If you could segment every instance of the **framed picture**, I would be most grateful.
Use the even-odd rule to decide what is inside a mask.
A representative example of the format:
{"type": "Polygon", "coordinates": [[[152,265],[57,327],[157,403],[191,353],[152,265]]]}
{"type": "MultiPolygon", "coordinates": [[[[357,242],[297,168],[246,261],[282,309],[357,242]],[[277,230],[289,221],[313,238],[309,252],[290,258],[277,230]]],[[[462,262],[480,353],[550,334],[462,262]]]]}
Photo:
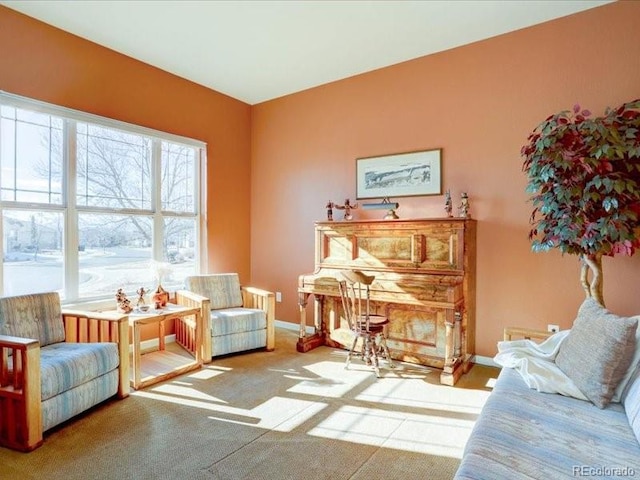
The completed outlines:
{"type": "Polygon", "coordinates": [[[356,199],[362,199],[432,195],[442,194],[441,179],[441,149],[430,150],[356,159],[356,199]]]}

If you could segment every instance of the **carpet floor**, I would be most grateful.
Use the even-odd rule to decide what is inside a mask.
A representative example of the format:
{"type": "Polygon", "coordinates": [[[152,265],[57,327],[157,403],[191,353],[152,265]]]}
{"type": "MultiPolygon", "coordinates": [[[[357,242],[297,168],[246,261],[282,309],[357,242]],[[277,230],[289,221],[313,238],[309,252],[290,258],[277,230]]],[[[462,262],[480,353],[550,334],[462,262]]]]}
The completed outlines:
{"type": "Polygon", "coordinates": [[[276,351],[257,351],[219,358],[203,368],[132,393],[128,399],[108,401],[46,433],[43,446],[27,454],[0,448],[0,478],[85,480],[98,479],[292,480],[452,479],[470,431],[491,389],[490,385],[499,370],[477,365],[453,387],[439,385],[439,370],[400,362],[391,370],[382,362],[382,377],[377,379],[372,371],[355,358],[349,370],[344,369],[345,350],[321,347],[300,355],[295,349],[296,331],[277,329],[276,351]]]}

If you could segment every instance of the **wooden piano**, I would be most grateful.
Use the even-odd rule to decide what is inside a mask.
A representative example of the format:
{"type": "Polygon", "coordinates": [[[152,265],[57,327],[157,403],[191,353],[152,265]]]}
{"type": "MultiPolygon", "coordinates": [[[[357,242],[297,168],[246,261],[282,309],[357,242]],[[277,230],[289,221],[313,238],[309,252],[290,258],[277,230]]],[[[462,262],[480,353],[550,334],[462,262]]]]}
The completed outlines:
{"type": "Polygon", "coordinates": [[[392,358],[442,369],[440,380],[443,384],[454,385],[460,376],[472,367],[470,361],[475,352],[475,249],[476,220],[457,218],[438,219],[316,222],[315,227],[315,272],[299,276],[300,334],[296,349],[300,352],[305,352],[320,345],[343,347],[349,342],[348,328],[342,310],[336,277],[339,271],[348,269],[359,270],[376,277],[371,289],[372,313],[386,315],[390,320],[387,336],[392,358]],[[314,295],[314,334],[307,334],[307,302],[314,295]]]}

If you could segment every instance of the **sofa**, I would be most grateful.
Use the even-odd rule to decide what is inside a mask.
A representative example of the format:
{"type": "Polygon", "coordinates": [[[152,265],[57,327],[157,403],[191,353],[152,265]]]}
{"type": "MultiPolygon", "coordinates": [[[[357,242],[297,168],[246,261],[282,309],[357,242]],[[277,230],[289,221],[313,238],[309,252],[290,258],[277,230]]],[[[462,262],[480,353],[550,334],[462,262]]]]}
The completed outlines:
{"type": "MultiPolygon", "coordinates": [[[[202,309],[202,358],[206,364],[214,357],[261,348],[271,351],[275,348],[275,295],[271,292],[253,287],[241,286],[237,273],[217,273],[190,276],[185,279],[185,289],[176,292],[176,303],[183,306],[198,307],[202,309]]],[[[181,343],[185,343],[180,332],[188,332],[191,328],[180,326],[176,330],[176,340],[181,343]]]]}
{"type": "Polygon", "coordinates": [[[125,398],[129,392],[128,316],[93,312],[63,311],[58,293],[41,293],[0,298],[0,446],[29,452],[42,444],[44,432],[70,419],[76,415],[114,396],[125,398]]]}
{"type": "MultiPolygon", "coordinates": [[[[637,329],[630,361],[617,362],[624,357],[617,348],[607,344],[607,348],[612,349],[610,367],[601,371],[623,370],[619,381],[613,379],[613,385],[598,385],[598,394],[603,392],[611,399],[603,404],[591,395],[590,388],[596,385],[591,377],[589,385],[583,384],[561,360],[560,352],[569,346],[581,317],[580,311],[573,327],[549,361],[569,378],[580,387],[576,395],[585,399],[552,392],[537,382],[529,382],[520,368],[503,367],[467,442],[455,479],[493,480],[500,479],[573,479],[581,477],[600,478],[640,478],[640,348],[637,329]]],[[[600,337],[609,335],[595,326],[581,324],[589,339],[582,338],[584,355],[571,351],[583,376],[593,375],[598,368],[590,364],[592,358],[603,364],[599,349],[600,337]]],[[[624,336],[631,342],[630,328],[624,336]]],[[[523,363],[529,370],[532,364],[523,363]]]]}

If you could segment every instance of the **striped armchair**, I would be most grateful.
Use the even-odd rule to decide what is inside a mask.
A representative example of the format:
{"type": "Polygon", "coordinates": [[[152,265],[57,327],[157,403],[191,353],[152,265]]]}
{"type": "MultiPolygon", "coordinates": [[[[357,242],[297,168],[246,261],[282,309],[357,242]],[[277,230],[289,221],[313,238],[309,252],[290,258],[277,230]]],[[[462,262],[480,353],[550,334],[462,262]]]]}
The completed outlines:
{"type": "Polygon", "coordinates": [[[107,399],[116,395],[120,398],[126,397],[129,393],[128,317],[124,315],[111,315],[94,312],[62,311],[58,293],[43,293],[0,298],[0,446],[29,452],[42,444],[44,432],[107,399]]]}
{"type": "MultiPolygon", "coordinates": [[[[269,352],[275,348],[275,329],[274,325],[275,309],[275,298],[274,293],[251,287],[241,287],[238,275],[234,273],[189,276],[185,280],[185,290],[181,290],[176,293],[176,303],[183,305],[202,307],[203,328],[202,357],[205,362],[210,362],[212,357],[265,347],[269,352]]],[[[176,328],[176,335],[182,330],[176,328]]]]}

